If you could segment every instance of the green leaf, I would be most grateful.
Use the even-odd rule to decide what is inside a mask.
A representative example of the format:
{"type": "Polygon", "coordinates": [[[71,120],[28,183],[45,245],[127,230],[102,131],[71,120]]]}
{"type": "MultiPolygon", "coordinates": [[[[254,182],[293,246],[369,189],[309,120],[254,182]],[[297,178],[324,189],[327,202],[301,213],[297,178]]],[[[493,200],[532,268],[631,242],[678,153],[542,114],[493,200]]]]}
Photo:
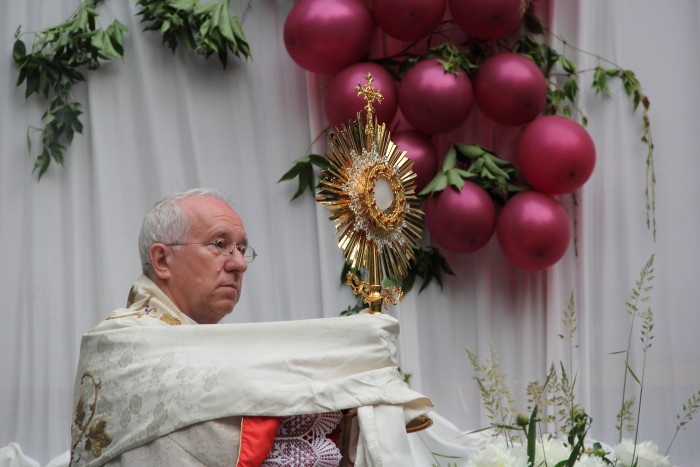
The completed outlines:
{"type": "Polygon", "coordinates": [[[15,63],[19,65],[22,60],[26,55],[26,46],[22,40],[18,39],[14,42],[13,51],[13,58],[15,63]]]}
{"type": "Polygon", "coordinates": [[[447,187],[448,183],[448,179],[445,173],[438,173],[426,186],[419,194],[421,195],[425,195],[429,193],[438,192],[443,190],[447,187]]]}
{"type": "Polygon", "coordinates": [[[450,146],[450,147],[445,155],[443,162],[442,171],[444,173],[451,169],[455,167],[457,158],[456,150],[454,146],[450,146]]]}
{"type": "Polygon", "coordinates": [[[232,25],[231,16],[227,8],[225,14],[222,14],[218,21],[219,29],[221,32],[222,36],[226,38],[230,42],[234,44],[236,43],[236,39],[234,35],[232,25]]]}
{"type": "Polygon", "coordinates": [[[566,72],[570,75],[575,75],[576,73],[576,68],[575,64],[562,55],[559,55],[558,60],[565,72],[566,72]]]}
{"type": "Polygon", "coordinates": [[[314,154],[309,154],[308,159],[312,164],[322,169],[326,169],[330,168],[330,163],[326,157],[320,155],[314,154]]]}
{"type": "Polygon", "coordinates": [[[195,5],[197,4],[197,0],[175,0],[170,3],[171,7],[176,10],[191,12],[195,11],[195,5]]]}
{"type": "Polygon", "coordinates": [[[464,180],[453,170],[449,170],[446,174],[447,178],[449,184],[454,186],[459,190],[463,189],[464,184],[464,180]]]}
{"type": "Polygon", "coordinates": [[[295,164],[276,182],[279,183],[285,181],[290,180],[296,177],[297,177],[303,166],[302,164],[295,164]]]}
{"type": "Polygon", "coordinates": [[[311,165],[303,165],[299,173],[299,183],[298,188],[291,200],[292,201],[302,195],[307,189],[313,193],[314,189],[313,172],[311,165]]]}
{"type": "Polygon", "coordinates": [[[528,466],[534,466],[535,464],[536,442],[537,444],[536,435],[536,426],[538,410],[538,406],[535,405],[530,417],[528,425],[527,436],[527,444],[528,466]]]}
{"type": "Polygon", "coordinates": [[[628,371],[637,383],[641,386],[641,382],[640,381],[630,366],[627,363],[625,364],[628,371]]]}
{"type": "Polygon", "coordinates": [[[596,90],[596,94],[601,93],[605,93],[609,92],[607,81],[608,76],[603,68],[599,66],[595,67],[593,82],[592,86],[596,90]]]}
{"type": "Polygon", "coordinates": [[[33,93],[38,91],[39,87],[40,77],[42,72],[37,70],[33,70],[30,74],[27,75],[25,95],[25,99],[30,97],[33,93]]]}
{"type": "Polygon", "coordinates": [[[129,30],[117,20],[115,20],[106,30],[107,35],[113,48],[116,52],[119,57],[123,57],[124,52],[123,45],[123,38],[124,30],[129,30]]]}
{"type": "Polygon", "coordinates": [[[475,159],[483,155],[485,151],[481,146],[474,144],[458,144],[456,146],[460,152],[466,156],[470,159],[475,159]]]}
{"type": "Polygon", "coordinates": [[[36,160],[33,168],[33,172],[38,169],[39,171],[38,175],[38,179],[40,179],[46,171],[50,163],[50,157],[48,152],[45,148],[39,155],[36,160]]]}
{"type": "Polygon", "coordinates": [[[575,101],[579,89],[578,87],[578,83],[575,79],[571,79],[564,83],[563,88],[564,93],[569,100],[575,101]]]}

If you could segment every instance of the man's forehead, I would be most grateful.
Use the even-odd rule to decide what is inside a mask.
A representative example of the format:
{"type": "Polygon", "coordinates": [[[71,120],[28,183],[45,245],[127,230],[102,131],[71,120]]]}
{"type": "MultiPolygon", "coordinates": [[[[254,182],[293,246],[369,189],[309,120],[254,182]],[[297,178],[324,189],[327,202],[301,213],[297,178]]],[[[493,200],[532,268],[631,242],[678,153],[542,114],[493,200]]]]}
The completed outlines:
{"type": "Polygon", "coordinates": [[[217,198],[201,196],[184,199],[181,203],[181,207],[187,216],[196,224],[191,227],[198,226],[207,229],[212,229],[216,230],[216,224],[223,230],[227,227],[233,227],[239,229],[243,229],[243,222],[239,215],[225,202],[217,198]]]}

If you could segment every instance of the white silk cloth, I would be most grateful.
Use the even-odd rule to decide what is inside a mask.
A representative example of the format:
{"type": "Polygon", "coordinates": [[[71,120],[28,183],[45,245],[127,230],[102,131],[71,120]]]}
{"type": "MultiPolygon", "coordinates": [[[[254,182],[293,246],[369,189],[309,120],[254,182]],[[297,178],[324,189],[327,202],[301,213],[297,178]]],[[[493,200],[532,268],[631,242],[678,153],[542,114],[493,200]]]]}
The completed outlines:
{"type": "Polygon", "coordinates": [[[409,453],[405,423],[427,412],[432,406],[428,398],[410,389],[399,374],[396,356],[396,344],[399,328],[397,320],[387,315],[368,315],[268,323],[167,326],[171,324],[187,324],[183,315],[150,280],[142,276],[132,289],[129,308],[117,310],[90,332],[83,336],[74,394],[75,413],[72,428],[73,465],[101,465],[120,454],[192,424],[232,416],[282,416],[329,412],[359,407],[360,430],[356,466],[392,466],[398,449],[409,453]],[[384,431],[398,429],[398,433],[384,431]]]}

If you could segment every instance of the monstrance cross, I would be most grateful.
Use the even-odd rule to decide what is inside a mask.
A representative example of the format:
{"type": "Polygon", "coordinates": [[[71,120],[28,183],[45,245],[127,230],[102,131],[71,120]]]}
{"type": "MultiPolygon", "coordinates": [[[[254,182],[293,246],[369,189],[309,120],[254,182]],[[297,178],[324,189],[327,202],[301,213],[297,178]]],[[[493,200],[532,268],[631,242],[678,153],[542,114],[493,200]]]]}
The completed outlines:
{"type": "Polygon", "coordinates": [[[363,97],[367,103],[365,107],[367,114],[367,119],[365,119],[370,127],[373,115],[373,102],[377,101],[380,105],[384,97],[379,89],[374,89],[371,85],[373,78],[370,72],[364,76],[367,83],[363,88],[358,82],[356,89],[358,97],[363,97]]]}

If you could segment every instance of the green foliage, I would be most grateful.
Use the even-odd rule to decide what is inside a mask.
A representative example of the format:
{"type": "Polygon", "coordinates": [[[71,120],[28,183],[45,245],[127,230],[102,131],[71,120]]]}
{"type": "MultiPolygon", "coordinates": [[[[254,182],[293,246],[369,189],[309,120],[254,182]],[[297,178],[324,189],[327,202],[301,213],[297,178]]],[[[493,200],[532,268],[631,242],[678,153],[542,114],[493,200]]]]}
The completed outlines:
{"type": "MultiPolygon", "coordinates": [[[[556,464],[555,467],[572,467],[584,453],[598,456],[606,465],[615,466],[600,443],[595,443],[587,450],[584,446],[584,441],[592,422],[591,418],[574,400],[575,377],[571,382],[563,363],[559,363],[559,369],[552,363],[544,384],[536,380],[527,385],[528,409],[532,411],[530,417],[520,414],[515,416],[515,427],[506,423],[506,417],[514,413],[510,407],[504,411],[503,394],[511,394],[505,383],[505,377],[500,371],[495,351],[491,348],[490,363],[479,364],[475,354],[467,350],[487,415],[493,429],[500,435],[505,431],[525,432],[529,465],[533,465],[536,439],[534,432],[537,425],[541,436],[546,435],[555,437],[558,432],[564,434],[571,451],[569,458],[556,464]],[[549,428],[550,424],[556,425],[553,433],[549,428]]],[[[622,430],[635,433],[633,444],[636,450],[642,404],[647,351],[651,348],[654,326],[653,313],[650,307],[642,308],[642,304],[649,301],[654,271],[654,254],[643,266],[626,303],[626,311],[632,318],[627,350],[613,353],[626,355],[623,389],[623,401],[617,416],[616,429],[620,432],[618,443],[622,438],[622,430]],[[640,338],[642,345],[643,359],[640,377],[633,371],[629,363],[634,322],[638,316],[642,321],[640,338]],[[627,399],[625,390],[628,375],[639,385],[639,392],[627,399]],[[636,417],[633,409],[638,398],[636,417]]],[[[665,454],[667,456],[678,433],[684,429],[700,408],[700,391],[695,391],[682,406],[682,412],[676,415],[678,422],[677,428],[665,454]]],[[[562,323],[567,331],[558,336],[562,339],[568,339],[571,347],[576,329],[575,306],[572,292],[567,308],[563,313],[562,323]]],[[[640,459],[632,452],[633,466],[640,459]]]]}
{"type": "MultiPolygon", "coordinates": [[[[435,47],[430,48],[425,55],[421,56],[420,60],[433,58],[437,58],[442,65],[445,72],[458,75],[464,72],[471,74],[475,73],[479,69],[478,65],[472,62],[464,52],[451,43],[446,42],[435,47]]],[[[416,60],[409,60],[408,63],[416,62],[416,60]]],[[[400,71],[407,71],[405,67],[400,71]]]]}
{"type": "MultiPolygon", "coordinates": [[[[105,29],[99,28],[99,14],[96,8],[97,0],[84,0],[76,12],[63,23],[35,33],[30,53],[22,38],[21,27],[16,30],[12,57],[19,70],[18,87],[25,83],[25,99],[36,94],[46,102],[46,110],[42,117],[44,127],[40,129],[42,146],[34,166],[40,180],[52,161],[63,165],[65,147],[71,143],[75,133],[82,133],[83,126],[79,118],[82,113],[82,105],[73,99],[72,86],[85,79],[82,69],[97,70],[104,61],[123,57],[123,34],[129,30],[116,19],[105,29]]],[[[28,134],[28,145],[31,152],[31,139],[28,134]]]]}
{"type": "Polygon", "coordinates": [[[408,385],[410,385],[410,381],[413,375],[411,374],[413,373],[408,373],[404,372],[400,367],[398,369],[399,373],[401,376],[403,381],[408,385]]]}
{"type": "MultiPolygon", "coordinates": [[[[422,292],[434,279],[442,290],[443,284],[443,274],[455,275],[446,259],[438,249],[431,246],[421,247],[419,246],[413,250],[416,258],[410,262],[407,276],[403,278],[397,277],[384,278],[383,287],[390,288],[394,286],[399,286],[405,294],[412,290],[417,278],[422,280],[420,288],[418,293],[422,292]]],[[[352,268],[350,261],[345,261],[340,276],[340,284],[343,285],[346,283],[347,272],[352,272],[361,280],[363,280],[363,271],[357,268],[352,268]]],[[[350,305],[339,313],[343,316],[358,313],[367,307],[361,296],[358,296],[355,305],[350,305]]]]}
{"type": "Polygon", "coordinates": [[[534,466],[535,462],[536,446],[536,428],[538,408],[536,405],[533,409],[527,425],[526,433],[527,439],[527,447],[528,465],[534,466]]]}
{"type": "Polygon", "coordinates": [[[179,44],[207,58],[215,54],[226,69],[229,51],[237,57],[250,58],[250,48],[243,31],[240,21],[236,16],[232,15],[227,2],[222,0],[213,0],[200,4],[199,0],[137,0],[137,5],[141,7],[137,14],[142,17],[142,22],[145,23],[144,31],[159,31],[165,44],[174,52],[179,44]]]}
{"type": "Polygon", "coordinates": [[[356,314],[367,308],[367,306],[364,302],[364,298],[362,296],[358,296],[355,305],[350,305],[345,309],[340,312],[340,316],[348,316],[356,314]]]}
{"type": "Polygon", "coordinates": [[[650,102],[634,72],[624,68],[596,54],[588,52],[574,46],[561,37],[546,29],[536,17],[529,12],[525,16],[524,23],[529,34],[519,38],[512,50],[530,57],[544,72],[549,84],[547,96],[548,102],[547,113],[555,113],[570,117],[578,113],[583,124],[587,125],[588,120],[576,103],[581,75],[585,72],[593,72],[591,86],[597,94],[610,95],[609,78],[620,79],[625,93],[631,101],[633,111],[637,111],[641,104],[642,135],[640,139],[646,146],[646,178],[645,197],[647,226],[656,238],[655,201],[655,190],[656,182],[654,166],[654,147],[649,116],[650,102]],[[598,63],[592,70],[578,70],[574,63],[562,53],[545,43],[532,39],[546,33],[554,37],[563,45],[564,51],[568,48],[595,58],[598,63]]]}
{"type": "Polygon", "coordinates": [[[500,158],[493,153],[476,144],[458,144],[450,146],[444,158],[442,169],[425,187],[419,195],[425,195],[442,191],[449,186],[453,186],[460,191],[464,185],[464,180],[471,180],[485,189],[496,201],[504,203],[510,194],[526,190],[528,186],[523,180],[519,170],[512,164],[500,158]]]}
{"type": "Polygon", "coordinates": [[[301,196],[307,189],[315,197],[315,190],[319,186],[315,182],[315,178],[313,168],[315,166],[323,170],[330,167],[327,159],[322,156],[314,154],[309,154],[294,161],[292,167],[279,179],[277,183],[298,178],[298,188],[290,201],[292,201],[301,196]]]}
{"type": "Polygon", "coordinates": [[[419,289],[419,293],[423,291],[434,279],[442,290],[443,286],[443,274],[455,275],[446,259],[440,250],[431,246],[414,248],[415,259],[409,264],[409,270],[407,276],[403,278],[393,277],[385,280],[384,287],[400,286],[405,294],[413,288],[416,278],[422,279],[421,285],[419,289]]]}
{"type": "Polygon", "coordinates": [[[653,337],[650,333],[653,328],[653,319],[650,308],[645,312],[640,310],[641,304],[649,302],[654,270],[654,255],[652,255],[643,267],[637,280],[629,295],[629,299],[626,303],[626,311],[632,318],[628,335],[628,344],[626,350],[618,353],[624,353],[625,357],[621,407],[617,415],[618,443],[622,438],[623,424],[628,429],[631,420],[632,406],[634,399],[628,399],[626,395],[627,387],[627,375],[631,376],[640,386],[637,423],[634,428],[635,434],[635,445],[639,427],[639,418],[643,385],[643,376],[640,380],[630,366],[630,353],[635,321],[640,315],[644,321],[647,330],[646,335],[642,334],[642,340],[644,344],[644,355],[646,360],[646,352],[653,337]]]}
{"type": "Polygon", "coordinates": [[[483,405],[489,420],[498,433],[502,433],[509,425],[511,421],[517,419],[517,414],[515,410],[515,400],[507,384],[507,379],[506,375],[502,373],[497,355],[493,347],[494,346],[490,346],[490,355],[483,364],[479,362],[476,354],[468,349],[465,349],[475,374],[473,378],[476,382],[479,388],[483,405]]]}
{"type": "Polygon", "coordinates": [[[676,416],[678,423],[673,437],[666,451],[665,455],[667,456],[676,437],[679,432],[686,429],[688,423],[692,420],[694,415],[700,408],[700,390],[692,394],[687,401],[687,402],[682,405],[682,414],[677,414],[676,416]]]}
{"type": "Polygon", "coordinates": [[[624,432],[632,433],[634,430],[634,421],[632,409],[637,398],[633,396],[629,398],[624,400],[621,408],[618,412],[616,416],[616,429],[618,432],[622,432],[624,427],[624,432]]]}

